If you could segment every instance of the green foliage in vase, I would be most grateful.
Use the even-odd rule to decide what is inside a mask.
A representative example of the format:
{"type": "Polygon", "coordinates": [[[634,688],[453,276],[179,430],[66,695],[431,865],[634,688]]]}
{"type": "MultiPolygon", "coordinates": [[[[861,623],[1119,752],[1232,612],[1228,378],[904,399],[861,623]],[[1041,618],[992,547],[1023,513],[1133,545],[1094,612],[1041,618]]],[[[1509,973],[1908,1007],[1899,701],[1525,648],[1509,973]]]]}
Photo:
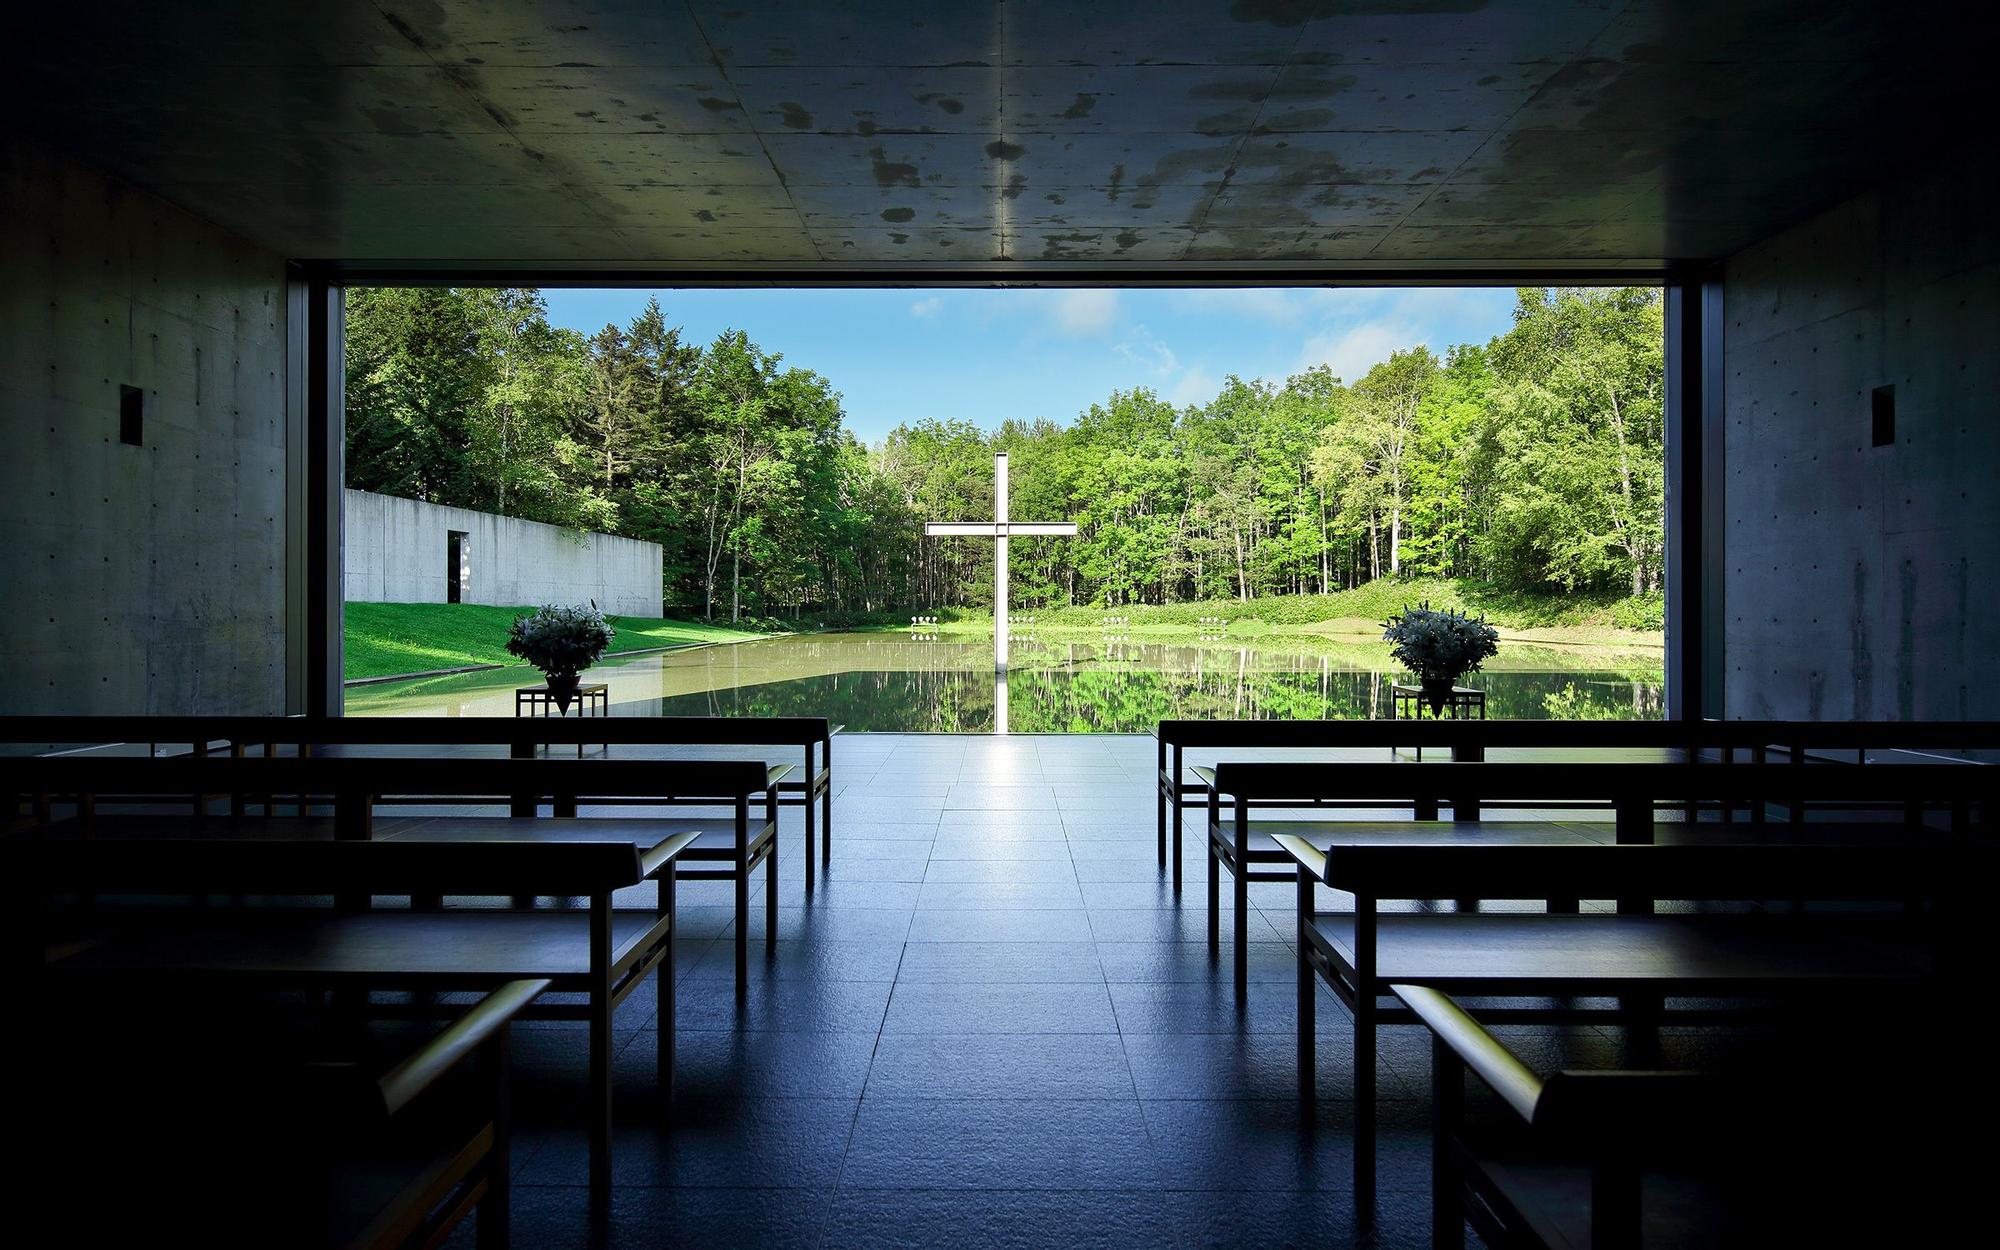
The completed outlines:
{"type": "Polygon", "coordinates": [[[1414,609],[1408,608],[1384,622],[1383,640],[1393,643],[1391,655],[1427,683],[1449,683],[1479,668],[1485,659],[1497,654],[1498,632],[1483,620],[1447,609],[1432,609],[1425,603],[1414,609]]]}
{"type": "Polygon", "coordinates": [[[589,605],[545,605],[512,621],[505,649],[551,677],[575,676],[598,661],[612,642],[616,632],[593,603],[589,605]]]}

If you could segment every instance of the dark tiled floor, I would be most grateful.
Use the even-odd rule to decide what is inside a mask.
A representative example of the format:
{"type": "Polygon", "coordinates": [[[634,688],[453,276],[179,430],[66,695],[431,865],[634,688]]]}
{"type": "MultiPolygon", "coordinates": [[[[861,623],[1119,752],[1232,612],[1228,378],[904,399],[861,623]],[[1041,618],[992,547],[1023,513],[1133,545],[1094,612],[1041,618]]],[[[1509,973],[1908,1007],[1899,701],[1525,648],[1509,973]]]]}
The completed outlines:
{"type": "MultiPolygon", "coordinates": [[[[835,860],[810,901],[804,896],[798,810],[783,816],[780,940],[773,957],[755,940],[747,997],[735,1000],[728,886],[711,882],[683,886],[678,1099],[669,1113],[655,1096],[651,995],[637,994],[620,1013],[614,1188],[607,1210],[592,1212],[576,1097],[585,1063],[580,1031],[544,1028],[516,1050],[520,1092],[517,1246],[994,1246],[1425,1245],[1429,1236],[1426,1048],[1415,1029],[1384,1031],[1380,1189],[1364,1222],[1352,1197],[1347,1013],[1321,993],[1321,1112],[1305,1127],[1294,1099],[1292,887],[1253,887],[1248,1007],[1233,1000],[1229,946],[1208,947],[1200,819],[1190,818],[1186,896],[1177,901],[1156,863],[1153,739],[848,736],[836,742],[835,860]]],[[[1609,1045],[1603,1036],[1546,1030],[1550,1052],[1609,1045]]]]}

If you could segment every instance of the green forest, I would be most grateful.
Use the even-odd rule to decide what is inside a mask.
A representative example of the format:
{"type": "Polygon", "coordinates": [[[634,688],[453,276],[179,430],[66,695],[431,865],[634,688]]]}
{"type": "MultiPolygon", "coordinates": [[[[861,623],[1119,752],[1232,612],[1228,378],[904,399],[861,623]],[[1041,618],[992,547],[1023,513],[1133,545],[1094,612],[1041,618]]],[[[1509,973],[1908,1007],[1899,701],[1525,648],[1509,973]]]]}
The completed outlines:
{"type": "Polygon", "coordinates": [[[988,433],[952,416],[950,395],[937,396],[937,415],[898,427],[877,447],[863,447],[846,428],[837,381],[793,366],[737,329],[704,344],[686,342],[656,299],[628,324],[586,335],[549,324],[544,299],[533,289],[350,288],[346,306],[347,483],[363,489],[656,541],[664,548],[667,611],[713,620],[840,619],[991,605],[991,544],[923,537],[924,521],[990,518],[993,452],[1010,451],[1013,516],[1078,522],[1076,538],[1015,539],[1011,556],[1016,609],[1115,608],[1221,600],[1246,604],[1327,595],[1387,578],[1456,578],[1498,594],[1628,598],[1654,619],[1663,579],[1663,341],[1660,291],[1650,288],[1519,289],[1512,327],[1485,344],[1405,348],[1351,381],[1316,367],[1279,383],[1230,377],[1207,405],[1176,407],[1144,387],[1114,392],[1065,421],[1037,414],[988,433]]]}

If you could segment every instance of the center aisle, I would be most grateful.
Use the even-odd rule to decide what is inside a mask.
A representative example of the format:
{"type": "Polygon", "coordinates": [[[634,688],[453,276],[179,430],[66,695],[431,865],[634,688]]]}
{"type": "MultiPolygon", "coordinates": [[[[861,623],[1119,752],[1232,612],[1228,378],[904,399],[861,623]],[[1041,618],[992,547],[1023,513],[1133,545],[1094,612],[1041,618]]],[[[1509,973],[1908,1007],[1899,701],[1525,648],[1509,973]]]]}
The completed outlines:
{"type": "MultiPolygon", "coordinates": [[[[1316,1132],[1301,1131],[1294,1097],[1292,891],[1286,884],[1252,886],[1249,1006],[1240,1015],[1232,991],[1229,941],[1213,954],[1206,941],[1200,813],[1189,815],[1187,896],[1179,907],[1155,860],[1155,743],[1150,736],[1014,737],[843,735],[835,740],[834,861],[809,904],[803,894],[800,811],[783,811],[778,954],[765,962],[761,909],[752,917],[751,982],[740,1012],[733,992],[731,911],[725,882],[683,885],[678,1098],[671,1130],[653,1125],[651,1026],[638,1011],[622,1017],[611,1244],[859,1246],[1046,1243],[1147,1246],[1306,1242],[1322,1246],[1424,1244],[1428,1225],[1427,1051],[1416,1029],[1386,1040],[1378,1231],[1356,1242],[1342,1054],[1348,1045],[1348,1015],[1322,988],[1323,1107],[1316,1132]]],[[[517,1245],[586,1244],[585,1153],[580,1133],[546,1126],[563,1114],[525,1095],[515,1219],[517,1245]]],[[[518,1065],[553,1082],[572,1049],[561,1029],[519,1033],[518,1065]]]]}

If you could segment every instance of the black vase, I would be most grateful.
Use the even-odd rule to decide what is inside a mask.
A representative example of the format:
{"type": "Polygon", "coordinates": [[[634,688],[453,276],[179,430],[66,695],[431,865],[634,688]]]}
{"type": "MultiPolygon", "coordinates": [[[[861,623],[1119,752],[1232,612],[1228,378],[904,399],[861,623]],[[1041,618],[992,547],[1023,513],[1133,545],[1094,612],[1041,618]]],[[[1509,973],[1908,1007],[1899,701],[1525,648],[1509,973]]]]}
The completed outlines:
{"type": "Polygon", "coordinates": [[[1441,717],[1445,708],[1450,701],[1455,685],[1455,678],[1426,678],[1420,680],[1420,692],[1422,700],[1429,706],[1434,717],[1441,717]]]}
{"type": "Polygon", "coordinates": [[[548,691],[561,713],[566,714],[568,708],[577,697],[581,678],[577,673],[559,674],[546,674],[546,683],[548,691]]]}

